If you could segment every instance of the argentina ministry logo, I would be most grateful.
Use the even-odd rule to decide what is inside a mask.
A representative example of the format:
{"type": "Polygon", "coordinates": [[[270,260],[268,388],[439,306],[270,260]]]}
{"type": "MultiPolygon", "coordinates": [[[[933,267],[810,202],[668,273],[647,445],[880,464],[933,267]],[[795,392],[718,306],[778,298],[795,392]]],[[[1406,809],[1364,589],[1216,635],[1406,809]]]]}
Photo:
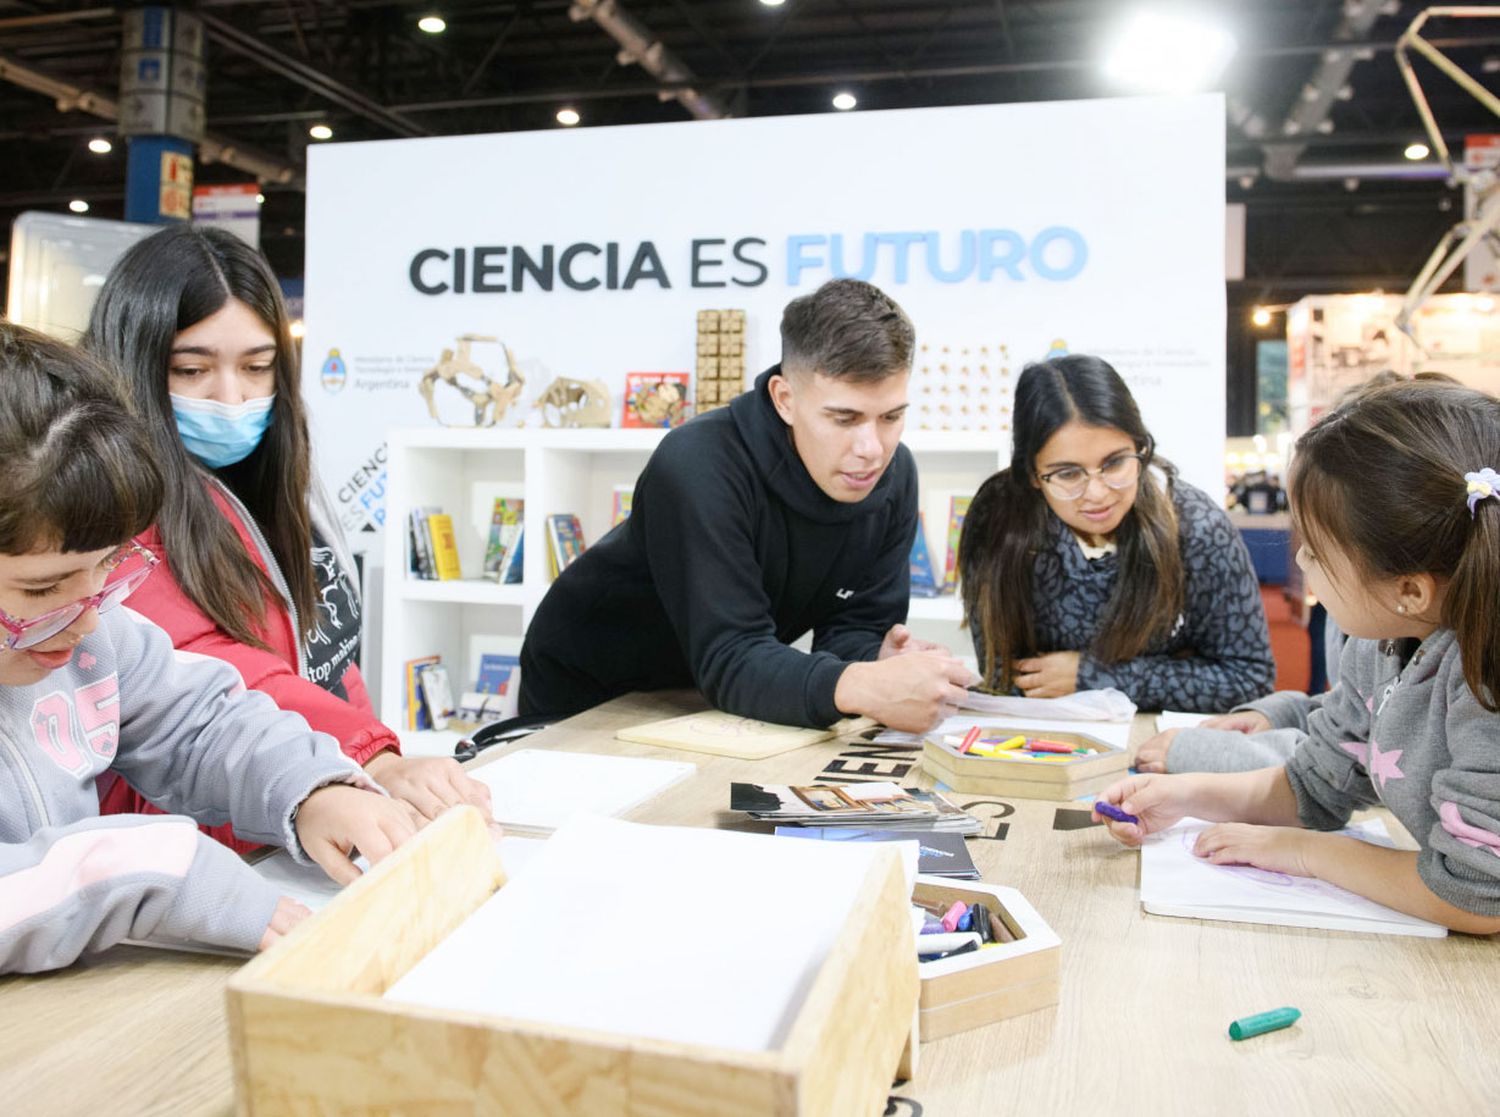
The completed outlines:
{"type": "Polygon", "coordinates": [[[347,381],[347,366],[338,348],[331,348],[320,369],[320,381],[324,390],[331,394],[336,394],[344,388],[347,381]]]}

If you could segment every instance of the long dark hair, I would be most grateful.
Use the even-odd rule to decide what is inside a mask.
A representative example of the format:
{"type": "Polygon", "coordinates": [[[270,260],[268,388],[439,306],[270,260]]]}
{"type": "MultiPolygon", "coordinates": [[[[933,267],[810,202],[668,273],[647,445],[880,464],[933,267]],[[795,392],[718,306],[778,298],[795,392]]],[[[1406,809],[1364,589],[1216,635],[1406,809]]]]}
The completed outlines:
{"type": "Polygon", "coordinates": [[[0,491],[0,554],[19,555],[42,549],[84,553],[123,544],[150,526],[163,500],[163,480],[152,455],[149,433],[136,417],[118,377],[87,355],[41,334],[0,320],[0,473],[6,480],[0,491]]]}
{"type": "Polygon", "coordinates": [[[1425,573],[1448,582],[1440,623],[1456,631],[1467,686],[1484,708],[1500,713],[1500,629],[1495,610],[1500,597],[1500,500],[1484,498],[1469,511],[1466,473],[1500,469],[1500,401],[1483,392],[1431,379],[1394,384],[1358,394],[1325,416],[1297,441],[1289,476],[1294,524],[1314,555],[1322,548],[1340,552],[1352,561],[1352,576],[1362,581],[1425,573]]]}
{"type": "Polygon", "coordinates": [[[1052,531],[1052,515],[1035,480],[1037,453],[1058,429],[1071,421],[1123,431],[1145,457],[1135,503],[1117,529],[1118,575],[1089,653],[1106,663],[1134,658],[1170,631],[1182,609],[1184,586],[1176,516],[1171,497],[1176,474],[1170,463],[1153,456],[1154,443],[1124,382],[1108,363],[1092,356],[1070,355],[1026,366],[1015,391],[1011,466],[988,478],[975,495],[966,516],[958,554],[966,623],[980,632],[981,671],[990,687],[1003,693],[1011,690],[1015,660],[1053,650],[1037,647],[1033,599],[1033,571],[1036,554],[1046,547],[1052,531]],[[1154,463],[1167,479],[1164,488],[1147,467],[1154,463]]]}
{"type": "Polygon", "coordinates": [[[277,591],[212,501],[208,470],[187,452],[180,439],[169,399],[168,372],[175,335],[219,311],[235,298],[257,314],[276,339],[273,420],[260,446],[236,476],[236,492],[260,527],[283,574],[302,624],[312,624],[315,578],[310,559],[312,533],[309,513],[310,451],[295,351],[279,286],[261,255],[230,232],[182,225],[167,228],[137,243],[119,259],[102,289],[80,345],[116,366],[128,382],[137,409],[147,422],[166,481],[166,499],[158,524],[172,573],[190,599],[236,641],[264,648],[265,599],[277,591]]]}

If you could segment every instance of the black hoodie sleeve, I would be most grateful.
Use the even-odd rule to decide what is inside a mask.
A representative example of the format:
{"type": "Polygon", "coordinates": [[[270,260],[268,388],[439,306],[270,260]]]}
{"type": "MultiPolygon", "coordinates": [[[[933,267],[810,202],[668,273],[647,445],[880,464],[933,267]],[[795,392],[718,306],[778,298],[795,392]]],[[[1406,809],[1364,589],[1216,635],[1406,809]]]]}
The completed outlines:
{"type": "Polygon", "coordinates": [[[875,660],[887,631],[896,623],[904,623],[910,604],[910,555],[917,527],[917,473],[909,451],[901,445],[891,467],[898,474],[891,479],[900,482],[900,493],[893,493],[887,525],[878,553],[871,555],[868,580],[858,588],[848,607],[842,609],[834,620],[816,628],[813,651],[830,653],[845,661],[875,660]]]}
{"type": "Polygon", "coordinates": [[[784,724],[823,727],[840,719],[833,694],[846,663],[827,652],[804,653],[778,642],[770,602],[762,585],[753,526],[758,516],[756,489],[744,470],[732,467],[726,457],[705,446],[694,454],[694,440],[677,436],[663,441],[638,485],[635,509],[657,594],[682,648],[696,685],[718,710],[784,724]]]}

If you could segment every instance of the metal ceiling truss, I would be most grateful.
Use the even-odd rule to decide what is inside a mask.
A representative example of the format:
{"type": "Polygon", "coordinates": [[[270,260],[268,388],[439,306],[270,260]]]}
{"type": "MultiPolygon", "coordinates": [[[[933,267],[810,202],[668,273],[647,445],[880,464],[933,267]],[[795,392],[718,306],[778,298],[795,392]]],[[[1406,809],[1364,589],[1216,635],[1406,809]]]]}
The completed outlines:
{"type": "Polygon", "coordinates": [[[1472,6],[1432,7],[1420,13],[1397,42],[1396,55],[1397,64],[1415,104],[1430,143],[1452,182],[1466,186],[1476,197],[1473,215],[1451,228],[1440,240],[1408,291],[1395,323],[1409,335],[1412,316],[1484,240],[1500,237],[1500,175],[1495,167],[1470,168],[1454,159],[1407,53],[1414,49],[1496,116],[1500,118],[1500,100],[1420,34],[1429,18],[1480,19],[1500,18],[1500,8],[1472,6]]]}

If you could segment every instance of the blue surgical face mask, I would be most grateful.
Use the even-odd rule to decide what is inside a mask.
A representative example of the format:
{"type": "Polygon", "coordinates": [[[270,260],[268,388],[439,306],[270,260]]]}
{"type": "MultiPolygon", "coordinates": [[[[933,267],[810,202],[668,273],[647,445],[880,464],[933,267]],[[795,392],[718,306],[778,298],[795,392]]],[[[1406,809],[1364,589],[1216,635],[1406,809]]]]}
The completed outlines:
{"type": "Polygon", "coordinates": [[[207,399],[196,399],[169,393],[172,408],[182,442],[190,454],[209,467],[216,469],[240,462],[257,448],[271,422],[276,394],[231,405],[207,399]]]}

